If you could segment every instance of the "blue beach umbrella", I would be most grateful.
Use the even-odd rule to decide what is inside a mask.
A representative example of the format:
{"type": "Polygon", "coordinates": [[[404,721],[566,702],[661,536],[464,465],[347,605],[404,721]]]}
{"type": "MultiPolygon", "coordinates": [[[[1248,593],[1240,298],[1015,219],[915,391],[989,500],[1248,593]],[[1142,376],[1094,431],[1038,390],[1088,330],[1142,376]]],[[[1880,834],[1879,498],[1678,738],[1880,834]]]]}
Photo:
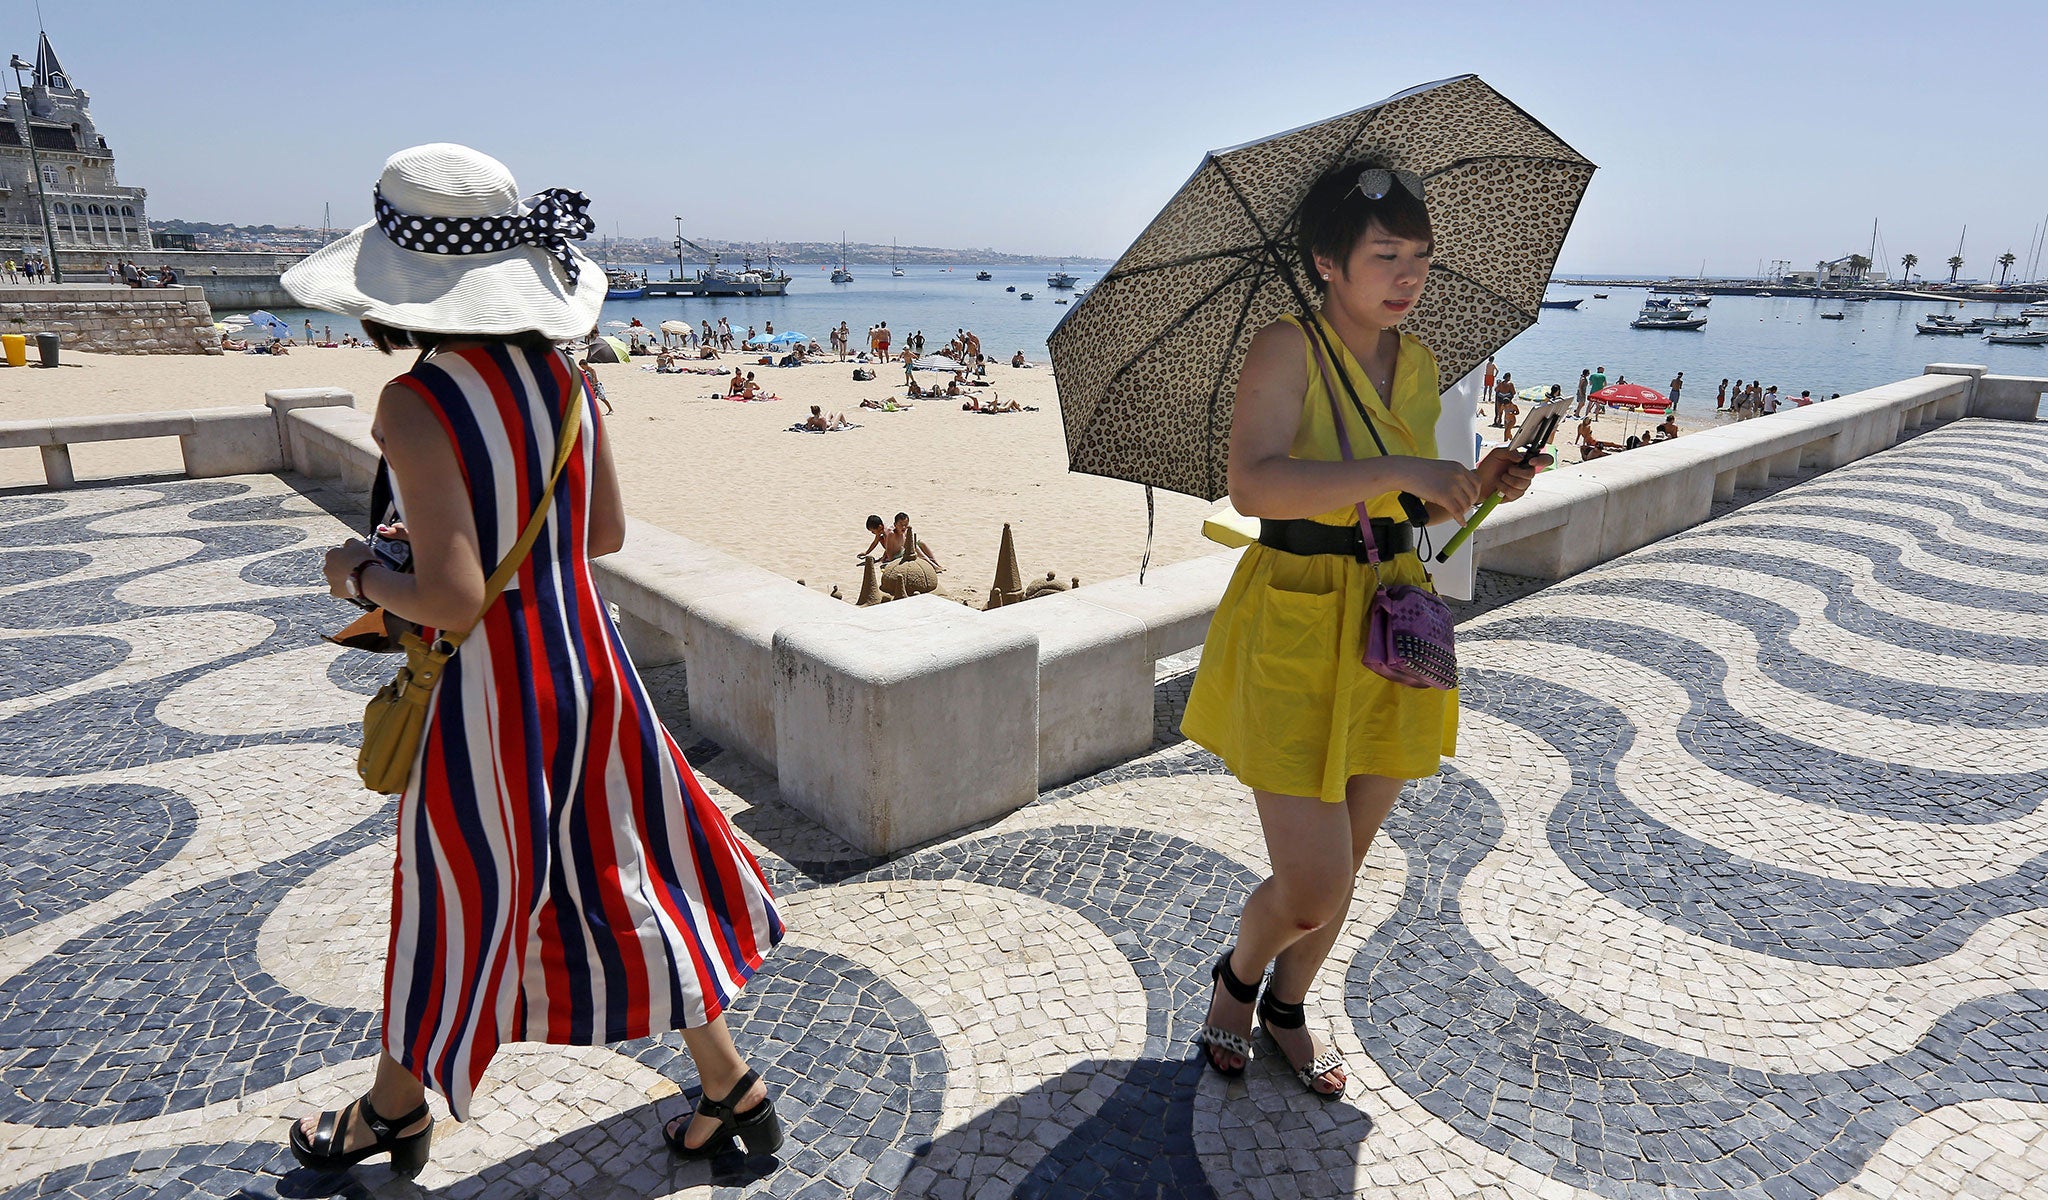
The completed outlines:
{"type": "Polygon", "coordinates": [[[811,340],[809,336],[799,332],[788,331],[778,334],[768,339],[768,344],[802,344],[807,343],[811,340]]]}
{"type": "Polygon", "coordinates": [[[260,310],[249,314],[248,319],[249,323],[262,328],[278,338],[290,338],[291,330],[289,325],[268,312],[260,310]]]}

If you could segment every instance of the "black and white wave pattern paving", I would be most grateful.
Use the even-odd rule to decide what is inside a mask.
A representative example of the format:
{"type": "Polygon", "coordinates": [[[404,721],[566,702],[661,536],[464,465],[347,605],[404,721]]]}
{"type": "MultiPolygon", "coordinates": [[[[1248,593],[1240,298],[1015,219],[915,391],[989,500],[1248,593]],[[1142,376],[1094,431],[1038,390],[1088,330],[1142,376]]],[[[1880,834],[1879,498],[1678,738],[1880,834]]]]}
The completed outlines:
{"type": "Polygon", "coordinates": [[[390,803],[352,786],[353,720],[390,663],[317,641],[351,614],[321,593],[318,556],[343,526],[279,479],[172,481],[0,498],[0,796],[15,831],[0,876],[0,1196],[489,1196],[1320,1197],[1357,1195],[1635,1198],[2042,1194],[2048,1151],[2048,483],[2038,482],[2048,429],[1972,420],[1927,434],[1501,608],[1461,628],[1466,676],[1460,756],[1404,796],[1361,873],[1353,910],[1309,1003],[1313,1023],[1351,1061],[1352,1085],[1339,1104],[1309,1098],[1269,1051],[1235,1084],[1204,1071],[1190,1044],[1235,912],[1268,867],[1251,799],[1211,755],[1166,737],[1154,754],[1059,788],[1001,822],[889,860],[866,859],[776,801],[775,782],[675,721],[706,783],[775,880],[791,936],[730,1013],[737,1037],[774,1086],[791,1139],[779,1162],[677,1167],[659,1144],[660,1121],[686,1110],[695,1081],[676,1035],[608,1048],[506,1047],[465,1126],[444,1121],[418,1188],[375,1166],[325,1181],[295,1169],[281,1143],[284,1118],[360,1095],[374,1058],[390,867],[390,803]]]}

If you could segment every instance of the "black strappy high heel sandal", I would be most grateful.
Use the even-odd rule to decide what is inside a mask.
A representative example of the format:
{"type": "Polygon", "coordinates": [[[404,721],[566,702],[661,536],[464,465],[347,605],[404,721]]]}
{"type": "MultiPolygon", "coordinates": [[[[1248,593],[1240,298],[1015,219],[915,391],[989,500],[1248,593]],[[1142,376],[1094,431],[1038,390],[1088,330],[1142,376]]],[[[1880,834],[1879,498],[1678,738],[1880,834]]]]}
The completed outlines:
{"type": "MultiPolygon", "coordinates": [[[[1343,1097],[1348,1081],[1348,1070],[1344,1058],[1334,1048],[1314,1057],[1306,1066],[1294,1067],[1294,1074],[1306,1089],[1324,1101],[1334,1101],[1343,1097]],[[1325,1091],[1315,1085],[1317,1080],[1335,1070],[1346,1069],[1346,1082],[1332,1091],[1325,1091]]],[[[1300,1029],[1306,1024],[1303,1004],[1277,1001],[1269,991],[1260,1000],[1257,1011],[1261,1027],[1279,1049],[1279,1043],[1270,1031],[1275,1028],[1289,1030],[1300,1029]]],[[[1293,1066],[1293,1061],[1282,1049],[1281,1054],[1293,1066]]]]}
{"type": "Polygon", "coordinates": [[[337,1111],[323,1111],[310,1141],[295,1120],[290,1129],[289,1145],[298,1164],[317,1171],[334,1172],[345,1170],[375,1155],[389,1153],[391,1169],[402,1178],[412,1179],[427,1163],[433,1122],[425,1102],[398,1119],[387,1119],[377,1112],[367,1095],[337,1111]],[[359,1110],[375,1141],[354,1151],[342,1151],[353,1116],[359,1110]],[[400,1136],[398,1131],[417,1122],[426,1117],[428,1124],[413,1135],[400,1136]]]}
{"type": "MultiPolygon", "coordinates": [[[[1248,1063],[1254,1056],[1254,1048],[1249,1039],[1219,1026],[1205,1025],[1196,1038],[1197,1043],[1205,1047],[1203,1056],[1209,1067],[1225,1077],[1234,1079],[1244,1076],[1244,1065],[1227,1069],[1218,1064],[1209,1048],[1237,1055],[1248,1063]]],[[[1230,965],[1233,949],[1225,952],[1211,971],[1212,981],[1219,983],[1232,998],[1240,1003],[1250,1004],[1258,998],[1258,983],[1247,983],[1236,977],[1230,965]]]]}
{"type": "Polygon", "coordinates": [[[734,1150],[735,1137],[744,1143],[749,1156],[772,1155],[783,1146],[784,1136],[770,1096],[746,1112],[735,1112],[734,1108],[760,1077],[757,1071],[749,1070],[723,1100],[702,1099],[693,1113],[677,1122],[672,1129],[664,1128],[664,1138],[673,1154],[684,1159],[707,1159],[721,1156],[734,1150]],[[719,1119],[719,1126],[700,1146],[690,1147],[684,1141],[691,1123],[698,1114],[719,1119]]]}

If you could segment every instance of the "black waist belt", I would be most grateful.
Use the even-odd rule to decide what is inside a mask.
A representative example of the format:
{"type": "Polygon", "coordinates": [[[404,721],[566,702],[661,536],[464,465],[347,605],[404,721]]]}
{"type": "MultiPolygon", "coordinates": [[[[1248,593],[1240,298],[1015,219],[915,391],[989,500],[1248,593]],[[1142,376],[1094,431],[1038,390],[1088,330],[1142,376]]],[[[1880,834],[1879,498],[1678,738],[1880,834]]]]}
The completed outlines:
{"type": "MultiPolygon", "coordinates": [[[[1354,525],[1335,526],[1306,519],[1261,519],[1259,542],[1271,548],[1295,555],[1340,555],[1352,557],[1361,562],[1368,561],[1360,526],[1354,525]]],[[[1382,561],[1416,549],[1415,527],[1409,523],[1374,517],[1370,525],[1382,561]]]]}

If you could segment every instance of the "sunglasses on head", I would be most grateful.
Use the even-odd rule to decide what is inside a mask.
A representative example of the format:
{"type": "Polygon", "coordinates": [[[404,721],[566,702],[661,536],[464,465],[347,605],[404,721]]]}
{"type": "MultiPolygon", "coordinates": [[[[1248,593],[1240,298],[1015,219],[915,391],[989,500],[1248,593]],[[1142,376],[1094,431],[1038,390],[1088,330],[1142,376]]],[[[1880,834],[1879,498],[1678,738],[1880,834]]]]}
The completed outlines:
{"type": "Polygon", "coordinates": [[[1425,199],[1422,178],[1414,172],[1376,168],[1362,170],[1354,189],[1367,199],[1375,201],[1384,199],[1397,183],[1419,202],[1425,199]]]}

